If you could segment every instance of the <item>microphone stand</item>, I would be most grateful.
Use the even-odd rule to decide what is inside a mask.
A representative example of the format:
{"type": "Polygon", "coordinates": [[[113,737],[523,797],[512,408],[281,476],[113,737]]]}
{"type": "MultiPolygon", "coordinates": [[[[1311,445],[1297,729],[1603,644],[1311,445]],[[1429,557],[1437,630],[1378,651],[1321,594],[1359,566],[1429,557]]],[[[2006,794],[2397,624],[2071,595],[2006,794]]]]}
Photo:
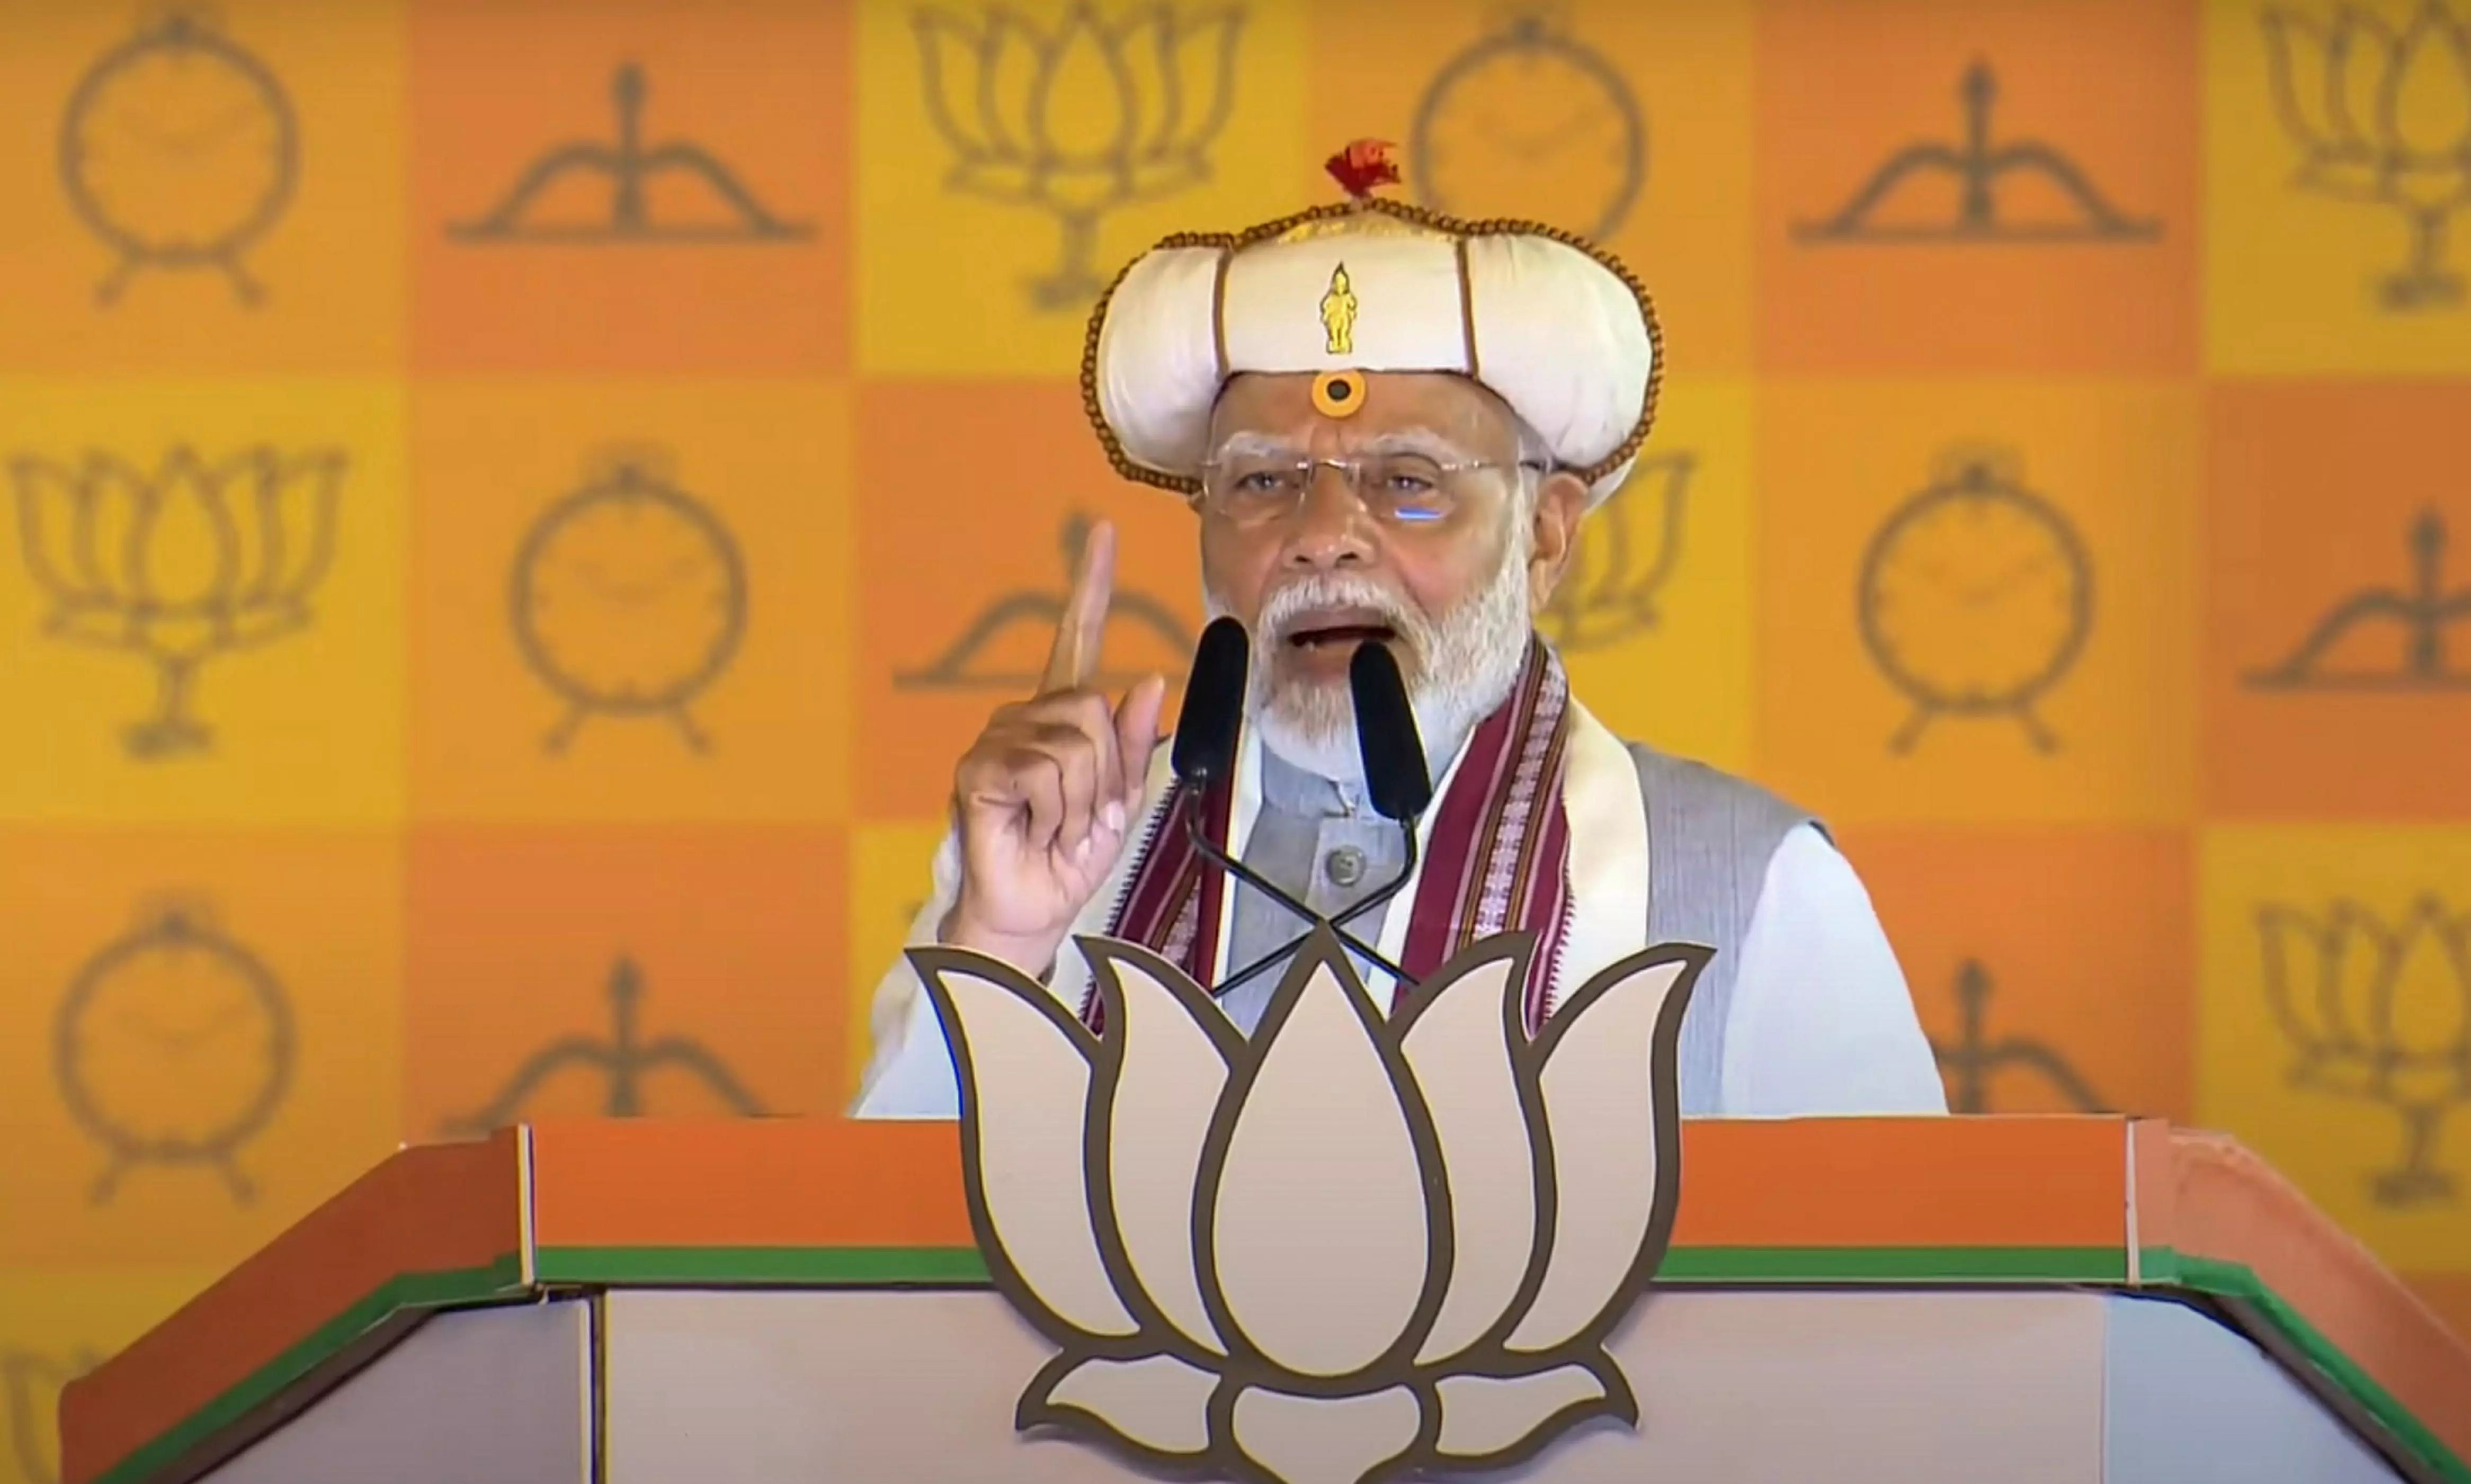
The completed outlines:
{"type": "MultiPolygon", "coordinates": [[[[1196,852],[1236,880],[1253,887],[1312,925],[1330,927],[1346,946],[1393,978],[1399,987],[1412,991],[1416,981],[1402,969],[1340,928],[1391,899],[1400,892],[1418,865],[1418,843],[1414,820],[1400,820],[1406,860],[1397,876],[1376,892],[1334,917],[1325,918],[1212,844],[1204,834],[1200,811],[1195,810],[1188,819],[1188,836],[1196,852]]],[[[1218,998],[1289,955],[1305,940],[1299,937],[1219,982],[1211,993],[1218,998]]]]}

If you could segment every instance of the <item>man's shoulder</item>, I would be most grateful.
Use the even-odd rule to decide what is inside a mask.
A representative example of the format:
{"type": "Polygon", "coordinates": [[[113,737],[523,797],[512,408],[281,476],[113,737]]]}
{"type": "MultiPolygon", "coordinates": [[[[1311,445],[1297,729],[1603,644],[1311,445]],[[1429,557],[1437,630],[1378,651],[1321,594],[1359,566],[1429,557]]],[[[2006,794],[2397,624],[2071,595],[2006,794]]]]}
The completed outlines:
{"type": "Polygon", "coordinates": [[[1797,828],[1806,824],[1826,837],[1826,825],[1817,814],[1758,782],[1697,760],[1668,753],[1642,742],[1621,739],[1636,768],[1652,825],[1660,814],[1669,819],[1722,823],[1731,834],[1768,836],[1771,848],[1797,828]]]}

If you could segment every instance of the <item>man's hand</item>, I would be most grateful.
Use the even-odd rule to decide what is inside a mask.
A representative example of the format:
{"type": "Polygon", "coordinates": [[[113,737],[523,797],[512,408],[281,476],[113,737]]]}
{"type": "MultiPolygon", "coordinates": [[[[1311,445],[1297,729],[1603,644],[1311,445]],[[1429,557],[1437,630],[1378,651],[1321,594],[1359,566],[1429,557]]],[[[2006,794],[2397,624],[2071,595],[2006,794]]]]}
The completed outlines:
{"type": "Polygon", "coordinates": [[[1153,674],[1113,705],[1088,683],[1096,672],[1114,577],[1115,534],[1111,525],[1100,521],[1090,531],[1037,695],[999,709],[956,766],[953,806],[961,842],[962,877],[955,902],[938,930],[940,941],[991,954],[1032,975],[1046,972],[1068,930],[1118,860],[1138,812],[1158,735],[1166,682],[1153,674]]]}

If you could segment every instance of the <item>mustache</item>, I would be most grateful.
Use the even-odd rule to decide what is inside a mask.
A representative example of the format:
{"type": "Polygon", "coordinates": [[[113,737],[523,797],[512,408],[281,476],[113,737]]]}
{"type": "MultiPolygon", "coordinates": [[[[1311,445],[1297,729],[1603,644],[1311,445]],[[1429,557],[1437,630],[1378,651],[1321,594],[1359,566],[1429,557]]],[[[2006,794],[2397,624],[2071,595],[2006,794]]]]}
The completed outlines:
{"type": "Polygon", "coordinates": [[[1273,650],[1290,636],[1298,621],[1309,614],[1339,608],[1359,610],[1376,616],[1395,631],[1404,647],[1417,658],[1429,653],[1433,625],[1430,620],[1394,589],[1364,577],[1332,573],[1312,573],[1278,587],[1265,596],[1255,627],[1257,647],[1273,650]]]}

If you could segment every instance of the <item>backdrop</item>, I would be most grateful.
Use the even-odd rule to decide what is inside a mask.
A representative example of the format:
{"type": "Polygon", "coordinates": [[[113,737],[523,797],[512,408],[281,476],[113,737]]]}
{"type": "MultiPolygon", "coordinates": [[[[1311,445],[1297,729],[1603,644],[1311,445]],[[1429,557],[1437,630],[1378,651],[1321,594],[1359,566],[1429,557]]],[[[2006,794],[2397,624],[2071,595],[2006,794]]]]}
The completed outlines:
{"type": "Polygon", "coordinates": [[[1871,884],[1961,1110],[2136,1110],[2231,1130],[2459,1317],[2471,1321],[2471,6],[2460,0],[1598,1],[1506,8],[1462,0],[224,0],[203,9],[12,0],[0,25],[0,1478],[47,1479],[58,1385],[403,1142],[539,1114],[829,1113],[854,1087],[869,993],[921,895],[953,757],[1040,659],[1080,522],[1118,521],[1127,555],[1106,654],[1115,684],[1179,663],[1199,624],[1192,523],[1176,499],[1114,480],[1081,417],[1076,362],[1096,286],[1166,231],[1236,227],[1335,196],[1318,162],[1358,134],[1400,145],[1407,198],[1464,215],[1532,214],[1607,241],[1658,294],[1670,361],[1662,410],[1638,475],[1588,526],[1576,573],[1546,620],[1589,704],[1625,734],[1753,775],[1825,816],[1871,884]]]}

